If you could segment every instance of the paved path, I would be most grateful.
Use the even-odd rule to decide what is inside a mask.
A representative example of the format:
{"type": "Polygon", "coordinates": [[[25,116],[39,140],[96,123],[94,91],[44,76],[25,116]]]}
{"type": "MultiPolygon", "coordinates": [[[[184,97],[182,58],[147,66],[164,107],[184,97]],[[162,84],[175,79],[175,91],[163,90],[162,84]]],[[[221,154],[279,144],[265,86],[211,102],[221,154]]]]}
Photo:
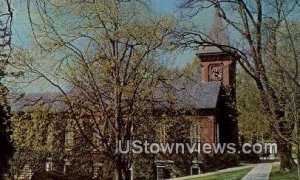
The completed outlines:
{"type": "Polygon", "coordinates": [[[242,180],[268,180],[269,178],[270,173],[272,169],[272,164],[274,163],[264,163],[256,165],[245,177],[244,176],[242,180]]]}

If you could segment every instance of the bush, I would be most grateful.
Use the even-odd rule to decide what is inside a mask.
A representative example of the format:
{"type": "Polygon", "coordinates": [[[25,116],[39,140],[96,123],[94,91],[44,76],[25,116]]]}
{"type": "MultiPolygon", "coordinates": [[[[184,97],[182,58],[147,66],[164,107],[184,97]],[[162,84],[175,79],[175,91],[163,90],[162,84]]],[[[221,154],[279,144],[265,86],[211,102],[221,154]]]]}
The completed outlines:
{"type": "Polygon", "coordinates": [[[259,155],[254,153],[249,153],[251,154],[241,154],[240,157],[241,161],[247,162],[250,163],[257,163],[260,159],[259,160],[259,155]]]}
{"type": "Polygon", "coordinates": [[[239,156],[235,154],[209,154],[211,155],[206,155],[202,164],[201,165],[202,170],[206,172],[213,171],[226,168],[233,167],[239,165],[239,156]]]}

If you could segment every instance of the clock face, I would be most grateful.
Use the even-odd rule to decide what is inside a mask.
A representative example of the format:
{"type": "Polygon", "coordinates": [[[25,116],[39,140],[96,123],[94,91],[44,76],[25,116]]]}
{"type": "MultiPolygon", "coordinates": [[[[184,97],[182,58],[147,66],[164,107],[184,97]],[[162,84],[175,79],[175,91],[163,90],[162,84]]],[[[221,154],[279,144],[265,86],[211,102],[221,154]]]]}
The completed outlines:
{"type": "Polygon", "coordinates": [[[213,81],[221,81],[223,76],[223,69],[222,65],[213,65],[212,67],[211,65],[210,72],[210,80],[213,81]]]}

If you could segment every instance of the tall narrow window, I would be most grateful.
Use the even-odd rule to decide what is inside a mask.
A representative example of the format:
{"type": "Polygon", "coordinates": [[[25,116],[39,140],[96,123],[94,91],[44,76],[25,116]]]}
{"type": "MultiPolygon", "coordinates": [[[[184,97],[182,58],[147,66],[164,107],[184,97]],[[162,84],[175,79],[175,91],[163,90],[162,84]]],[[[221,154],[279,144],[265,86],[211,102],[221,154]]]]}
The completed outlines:
{"type": "Polygon", "coordinates": [[[201,129],[199,124],[197,123],[195,123],[191,125],[190,133],[190,137],[191,139],[190,138],[191,143],[200,143],[200,131],[201,129]]]}
{"type": "Polygon", "coordinates": [[[65,136],[65,147],[68,149],[72,148],[74,145],[74,132],[70,131],[66,133],[65,136]]]}
{"type": "Polygon", "coordinates": [[[52,132],[48,132],[47,138],[46,142],[48,150],[49,149],[53,149],[54,139],[54,134],[52,132]]]}
{"type": "Polygon", "coordinates": [[[165,145],[166,141],[166,126],[165,125],[161,125],[159,128],[158,137],[159,137],[159,141],[160,143],[164,143],[165,145]]]}
{"type": "Polygon", "coordinates": [[[191,125],[190,134],[190,142],[194,149],[193,150],[193,151],[198,152],[200,151],[200,125],[198,123],[194,123],[191,125]]]}

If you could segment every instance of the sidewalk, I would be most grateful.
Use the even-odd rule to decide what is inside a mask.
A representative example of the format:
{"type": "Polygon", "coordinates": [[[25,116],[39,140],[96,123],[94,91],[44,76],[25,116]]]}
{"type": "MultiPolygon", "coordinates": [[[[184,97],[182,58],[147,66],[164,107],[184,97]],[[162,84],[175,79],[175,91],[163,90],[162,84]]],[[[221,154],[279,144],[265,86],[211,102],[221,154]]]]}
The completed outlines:
{"type": "Polygon", "coordinates": [[[259,164],[254,167],[242,180],[268,180],[270,175],[270,171],[271,173],[273,163],[262,163],[264,164],[259,164]]]}

